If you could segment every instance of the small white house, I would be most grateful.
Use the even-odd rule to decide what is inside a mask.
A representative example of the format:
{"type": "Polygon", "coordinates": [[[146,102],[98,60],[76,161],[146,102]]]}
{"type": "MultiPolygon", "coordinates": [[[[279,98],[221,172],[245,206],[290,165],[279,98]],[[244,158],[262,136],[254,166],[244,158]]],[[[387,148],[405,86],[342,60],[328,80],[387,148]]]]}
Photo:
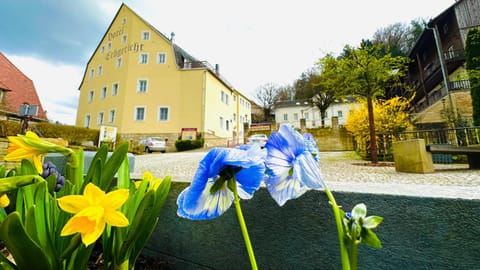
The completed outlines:
{"type": "MultiPolygon", "coordinates": [[[[296,128],[300,128],[300,119],[305,118],[306,128],[316,128],[321,127],[321,115],[319,109],[309,100],[298,100],[294,101],[286,101],[276,102],[274,111],[275,115],[275,120],[277,124],[290,124],[296,128]]],[[[326,110],[325,127],[335,127],[342,126],[345,124],[351,109],[359,107],[359,103],[355,102],[335,102],[326,110]]]]}

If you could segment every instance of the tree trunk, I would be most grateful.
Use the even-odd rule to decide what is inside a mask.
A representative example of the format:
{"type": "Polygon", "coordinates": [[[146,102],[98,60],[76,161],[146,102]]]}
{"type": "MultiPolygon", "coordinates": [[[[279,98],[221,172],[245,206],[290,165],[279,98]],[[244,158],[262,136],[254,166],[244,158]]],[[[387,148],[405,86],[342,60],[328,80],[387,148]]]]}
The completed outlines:
{"type": "Polygon", "coordinates": [[[377,148],[376,137],[375,126],[374,117],[373,106],[373,102],[372,97],[367,97],[368,114],[369,122],[370,139],[370,143],[371,159],[372,163],[378,163],[377,148]]]}
{"type": "Polygon", "coordinates": [[[321,127],[324,128],[325,126],[325,111],[320,111],[321,115],[321,127]]]}

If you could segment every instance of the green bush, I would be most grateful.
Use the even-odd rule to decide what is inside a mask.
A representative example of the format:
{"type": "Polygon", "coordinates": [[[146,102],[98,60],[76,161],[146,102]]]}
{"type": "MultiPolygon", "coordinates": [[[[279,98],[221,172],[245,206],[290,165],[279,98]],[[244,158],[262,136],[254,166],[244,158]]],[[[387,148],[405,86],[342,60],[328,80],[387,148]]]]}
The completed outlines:
{"type": "MultiPolygon", "coordinates": [[[[37,134],[41,137],[50,138],[61,138],[69,142],[70,145],[80,145],[84,141],[91,141],[95,143],[98,142],[99,136],[99,130],[85,128],[73,126],[56,124],[44,122],[37,123],[31,122],[29,124],[29,129],[37,134]]],[[[0,137],[14,136],[18,135],[21,131],[21,123],[19,122],[0,120],[0,137]]]]}
{"type": "Polygon", "coordinates": [[[202,148],[204,144],[204,139],[202,138],[195,140],[178,140],[175,142],[175,146],[178,152],[179,151],[185,151],[200,148],[202,148]]]}

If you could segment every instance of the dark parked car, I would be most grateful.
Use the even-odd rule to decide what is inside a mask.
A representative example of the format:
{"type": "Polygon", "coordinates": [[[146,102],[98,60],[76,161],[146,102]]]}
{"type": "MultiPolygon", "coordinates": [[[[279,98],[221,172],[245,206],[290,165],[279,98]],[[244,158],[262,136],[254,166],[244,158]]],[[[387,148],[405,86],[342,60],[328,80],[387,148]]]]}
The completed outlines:
{"type": "Polygon", "coordinates": [[[144,146],[144,148],[145,152],[149,153],[154,152],[160,152],[165,153],[166,151],[166,140],[162,138],[154,137],[149,137],[144,139],[140,140],[139,144],[143,146],[144,146]]]}

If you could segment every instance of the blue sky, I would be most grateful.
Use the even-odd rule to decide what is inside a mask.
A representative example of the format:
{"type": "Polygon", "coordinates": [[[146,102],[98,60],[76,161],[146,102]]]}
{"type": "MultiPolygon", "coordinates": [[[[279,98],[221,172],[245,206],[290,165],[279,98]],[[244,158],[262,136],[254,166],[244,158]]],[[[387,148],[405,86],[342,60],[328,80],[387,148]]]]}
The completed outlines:
{"type": "MultiPolygon", "coordinates": [[[[188,0],[176,1],[154,0],[124,0],[126,4],[158,30],[168,36],[175,32],[175,42],[192,55],[213,65],[218,64],[223,75],[236,88],[252,98],[256,88],[267,83],[290,84],[327,53],[339,53],[345,45],[357,46],[361,40],[371,38],[376,30],[398,22],[408,23],[417,18],[429,19],[438,15],[453,4],[455,0],[406,0],[402,1],[372,0],[359,1],[353,0],[334,1],[302,0],[291,1],[255,0],[232,1],[224,0],[188,0]]],[[[0,50],[33,81],[49,119],[66,124],[74,124],[79,93],[78,89],[86,64],[116,13],[122,2],[118,0],[1,0],[0,8],[0,50]]]]}

